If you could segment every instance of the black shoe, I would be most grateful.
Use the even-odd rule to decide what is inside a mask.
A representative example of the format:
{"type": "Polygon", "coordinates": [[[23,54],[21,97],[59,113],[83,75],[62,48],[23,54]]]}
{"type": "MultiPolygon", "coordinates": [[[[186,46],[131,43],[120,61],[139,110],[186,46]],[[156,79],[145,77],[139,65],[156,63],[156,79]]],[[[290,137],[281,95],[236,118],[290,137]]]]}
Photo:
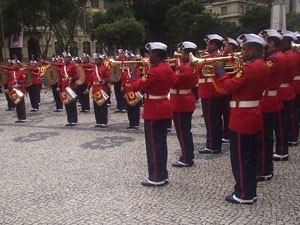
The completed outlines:
{"type": "Polygon", "coordinates": [[[15,123],[24,123],[28,120],[24,119],[19,120],[15,121],[15,123]]]}
{"type": "Polygon", "coordinates": [[[259,182],[264,181],[268,181],[272,179],[273,175],[273,173],[265,176],[256,176],[256,181],[259,182]]]}
{"type": "Polygon", "coordinates": [[[87,113],[91,110],[82,110],[78,111],[81,112],[87,113]]]}
{"type": "Polygon", "coordinates": [[[96,124],[95,127],[98,128],[96,127],[101,127],[101,124],[96,124]]]}
{"type": "Polygon", "coordinates": [[[154,187],[163,186],[167,184],[168,183],[168,179],[166,182],[166,180],[158,182],[155,182],[148,180],[144,181],[141,182],[142,186],[149,187],[154,187]]]}
{"type": "Polygon", "coordinates": [[[40,110],[38,109],[34,108],[29,111],[31,112],[36,112],[40,110]]]}
{"type": "Polygon", "coordinates": [[[257,199],[257,197],[254,201],[254,199],[250,200],[243,200],[236,197],[235,197],[234,193],[233,195],[229,195],[225,197],[225,199],[226,201],[231,203],[234,204],[241,204],[252,205],[257,199]]]}
{"type": "Polygon", "coordinates": [[[128,112],[124,109],[123,109],[119,112],[124,113],[128,112]]]}
{"type": "Polygon", "coordinates": [[[114,111],[114,113],[120,113],[121,111],[122,110],[118,110],[114,111]]]}
{"type": "Polygon", "coordinates": [[[136,129],[132,126],[130,126],[125,129],[136,129]]]}
{"type": "Polygon", "coordinates": [[[14,111],[15,108],[7,108],[6,111],[14,111]]]}
{"type": "Polygon", "coordinates": [[[100,128],[106,128],[107,126],[107,124],[100,124],[100,128]]]}
{"type": "Polygon", "coordinates": [[[190,167],[194,166],[194,161],[193,161],[190,163],[184,163],[180,161],[176,161],[178,162],[172,163],[173,168],[174,167],[182,168],[185,167],[190,167]]]}
{"type": "Polygon", "coordinates": [[[288,146],[295,147],[293,146],[298,146],[298,142],[293,142],[289,141],[288,144],[288,146]]]}
{"type": "Polygon", "coordinates": [[[288,154],[287,156],[283,156],[277,155],[274,154],[272,158],[273,161],[288,161],[288,154]]]}
{"type": "Polygon", "coordinates": [[[203,150],[199,150],[199,153],[202,154],[217,154],[221,152],[221,150],[212,150],[205,147],[204,146],[203,150]]]}
{"type": "Polygon", "coordinates": [[[53,111],[55,112],[62,112],[64,110],[60,109],[56,109],[56,110],[53,111]]]}

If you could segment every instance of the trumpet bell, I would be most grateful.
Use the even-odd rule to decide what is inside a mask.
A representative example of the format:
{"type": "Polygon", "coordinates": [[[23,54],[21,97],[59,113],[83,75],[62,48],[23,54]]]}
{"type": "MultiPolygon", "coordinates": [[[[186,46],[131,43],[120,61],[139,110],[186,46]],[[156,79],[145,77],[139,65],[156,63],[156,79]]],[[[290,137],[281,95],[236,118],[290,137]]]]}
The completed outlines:
{"type": "Polygon", "coordinates": [[[212,63],[218,61],[226,61],[225,68],[227,74],[231,74],[232,75],[236,73],[237,73],[240,68],[242,63],[241,64],[240,54],[235,55],[235,54],[227,56],[211,58],[199,58],[195,57],[191,52],[189,55],[189,61],[192,67],[196,66],[200,64],[204,65],[202,69],[202,73],[203,75],[208,77],[215,76],[214,69],[212,65],[209,65],[212,63]],[[232,61],[233,62],[228,62],[228,61],[232,61]]]}

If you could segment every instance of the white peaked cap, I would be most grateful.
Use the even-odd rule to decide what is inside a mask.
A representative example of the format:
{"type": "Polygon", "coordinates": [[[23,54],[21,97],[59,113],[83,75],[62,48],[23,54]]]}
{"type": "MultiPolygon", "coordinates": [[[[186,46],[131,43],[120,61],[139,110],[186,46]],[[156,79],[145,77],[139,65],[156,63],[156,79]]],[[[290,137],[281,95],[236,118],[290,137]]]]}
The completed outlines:
{"type": "Polygon", "coordinates": [[[123,49],[118,49],[118,53],[123,53],[123,49]]]}
{"type": "Polygon", "coordinates": [[[89,58],[89,55],[85,53],[84,52],[82,58],[89,58]]]}
{"type": "Polygon", "coordinates": [[[63,53],[63,57],[71,57],[71,54],[67,52],[63,52],[62,55],[63,53]]]}
{"type": "Polygon", "coordinates": [[[180,43],[176,46],[179,48],[186,49],[190,48],[191,49],[196,49],[197,47],[198,46],[194,43],[189,41],[185,41],[180,43]]]}
{"type": "Polygon", "coordinates": [[[281,41],[283,38],[282,34],[277,31],[278,30],[270,29],[266,29],[262,31],[258,34],[258,35],[262,37],[264,37],[265,33],[268,37],[276,37],[280,39],[281,41]]]}
{"type": "Polygon", "coordinates": [[[14,59],[10,62],[13,64],[19,64],[21,62],[17,59],[14,59]]]}
{"type": "Polygon", "coordinates": [[[146,44],[145,47],[148,51],[149,51],[157,49],[166,51],[167,49],[167,45],[163,44],[165,43],[157,42],[150,42],[146,44]]]}
{"type": "Polygon", "coordinates": [[[224,40],[224,38],[217,34],[208,34],[210,35],[206,35],[204,39],[206,42],[213,40],[217,40],[222,41],[224,40]]]}
{"type": "Polygon", "coordinates": [[[104,59],[105,57],[105,56],[98,53],[94,53],[93,56],[94,59],[104,59]]]}
{"type": "Polygon", "coordinates": [[[240,35],[237,39],[238,41],[241,45],[247,43],[257,43],[261,45],[263,47],[265,47],[267,43],[266,42],[263,38],[258,35],[254,34],[244,34],[240,35]]]}
{"type": "Polygon", "coordinates": [[[225,39],[225,43],[232,44],[236,46],[239,46],[239,43],[235,40],[232,38],[228,37],[225,39]]]}
{"type": "Polygon", "coordinates": [[[296,40],[297,39],[295,34],[296,33],[288,30],[284,30],[283,32],[282,30],[282,36],[285,37],[290,37],[294,40],[296,40]]]}

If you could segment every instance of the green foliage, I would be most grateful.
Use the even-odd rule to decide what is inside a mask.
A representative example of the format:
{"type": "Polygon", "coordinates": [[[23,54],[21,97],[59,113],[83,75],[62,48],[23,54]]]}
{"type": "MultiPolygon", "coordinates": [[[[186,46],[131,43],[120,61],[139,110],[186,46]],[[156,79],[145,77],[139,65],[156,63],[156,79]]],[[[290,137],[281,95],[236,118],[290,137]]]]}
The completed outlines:
{"type": "Polygon", "coordinates": [[[299,24],[300,18],[300,14],[298,13],[288,13],[286,17],[286,24],[287,22],[286,26],[288,30],[295,31],[300,31],[300,22],[299,24]]]}
{"type": "Polygon", "coordinates": [[[110,23],[102,24],[97,27],[95,31],[95,37],[97,41],[108,47],[115,47],[120,48],[120,47],[128,49],[134,49],[139,47],[144,44],[145,34],[144,26],[133,18],[126,18],[110,23]]]}
{"type": "Polygon", "coordinates": [[[271,13],[271,9],[267,7],[261,6],[255,6],[248,10],[247,10],[245,14],[241,16],[239,20],[241,24],[243,34],[244,33],[258,33],[262,30],[264,29],[268,29],[270,27],[271,13]]]}

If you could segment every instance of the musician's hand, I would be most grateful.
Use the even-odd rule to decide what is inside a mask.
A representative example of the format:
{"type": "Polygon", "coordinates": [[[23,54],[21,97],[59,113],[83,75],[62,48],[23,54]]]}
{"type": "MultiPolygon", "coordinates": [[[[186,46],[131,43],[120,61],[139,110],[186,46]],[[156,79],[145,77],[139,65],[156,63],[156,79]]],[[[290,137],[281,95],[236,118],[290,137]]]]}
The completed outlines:
{"type": "Polygon", "coordinates": [[[215,75],[218,77],[225,73],[224,66],[224,61],[216,61],[214,64],[215,75]]]}
{"type": "Polygon", "coordinates": [[[60,90],[60,88],[56,88],[56,91],[59,92],[60,90]]]}

